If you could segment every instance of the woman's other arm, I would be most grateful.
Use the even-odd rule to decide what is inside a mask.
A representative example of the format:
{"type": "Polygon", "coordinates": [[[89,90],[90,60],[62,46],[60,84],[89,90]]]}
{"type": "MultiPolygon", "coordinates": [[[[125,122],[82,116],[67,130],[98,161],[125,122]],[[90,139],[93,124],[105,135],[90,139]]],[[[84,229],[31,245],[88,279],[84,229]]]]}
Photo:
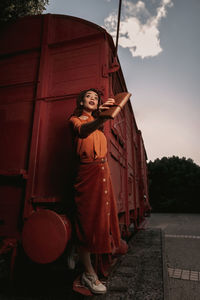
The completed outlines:
{"type": "MultiPolygon", "coordinates": [[[[81,126],[79,130],[79,137],[81,138],[85,138],[89,135],[96,130],[104,123],[110,118],[107,117],[99,117],[93,121],[83,124],[81,126]]],[[[115,102],[115,100],[111,98],[108,98],[108,99],[104,104],[99,107],[100,110],[106,110],[110,108],[115,102]]]]}

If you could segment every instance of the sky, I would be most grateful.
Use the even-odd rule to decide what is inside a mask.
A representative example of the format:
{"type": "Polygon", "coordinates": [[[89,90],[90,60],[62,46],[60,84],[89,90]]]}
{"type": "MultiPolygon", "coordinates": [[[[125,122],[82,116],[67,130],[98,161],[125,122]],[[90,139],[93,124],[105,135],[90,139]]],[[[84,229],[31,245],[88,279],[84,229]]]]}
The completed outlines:
{"type": "MultiPolygon", "coordinates": [[[[157,158],[176,156],[180,157],[191,158],[196,164],[200,165],[200,140],[199,136],[200,126],[200,63],[199,59],[200,51],[200,0],[122,0],[122,4],[118,55],[127,86],[128,91],[132,93],[131,102],[138,127],[142,132],[148,160],[153,161],[157,158]]],[[[115,43],[117,17],[119,0],[49,0],[49,4],[44,13],[64,14],[79,17],[104,27],[113,37],[115,43]]]]}

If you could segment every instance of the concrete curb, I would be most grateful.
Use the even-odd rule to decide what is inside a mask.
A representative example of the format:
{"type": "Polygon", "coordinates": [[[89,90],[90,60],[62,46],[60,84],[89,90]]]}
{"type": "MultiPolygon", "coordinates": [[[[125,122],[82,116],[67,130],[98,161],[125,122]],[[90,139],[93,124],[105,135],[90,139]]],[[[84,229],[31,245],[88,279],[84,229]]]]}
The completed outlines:
{"type": "Polygon", "coordinates": [[[164,300],[169,300],[169,281],[167,265],[166,256],[165,239],[165,234],[161,228],[161,240],[162,254],[163,270],[163,286],[164,296],[164,300]]]}

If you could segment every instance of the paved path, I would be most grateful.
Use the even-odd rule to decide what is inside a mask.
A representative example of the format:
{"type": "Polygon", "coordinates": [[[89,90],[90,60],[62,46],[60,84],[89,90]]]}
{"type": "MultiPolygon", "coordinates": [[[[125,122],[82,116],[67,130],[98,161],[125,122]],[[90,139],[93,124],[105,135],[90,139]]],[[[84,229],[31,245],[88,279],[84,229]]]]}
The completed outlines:
{"type": "Polygon", "coordinates": [[[165,253],[168,272],[168,282],[169,300],[200,300],[200,214],[152,214],[152,215],[148,223],[148,227],[153,228],[162,228],[165,238],[165,253]]]}

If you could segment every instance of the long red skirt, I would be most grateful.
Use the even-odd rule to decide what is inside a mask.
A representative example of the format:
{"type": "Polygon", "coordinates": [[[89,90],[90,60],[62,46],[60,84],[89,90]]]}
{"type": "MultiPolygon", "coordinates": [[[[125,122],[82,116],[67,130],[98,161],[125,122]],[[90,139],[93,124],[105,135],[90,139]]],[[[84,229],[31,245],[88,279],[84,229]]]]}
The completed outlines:
{"type": "Polygon", "coordinates": [[[111,253],[114,247],[119,247],[120,243],[120,235],[118,218],[117,213],[116,200],[115,200],[111,182],[109,166],[107,162],[100,162],[98,163],[90,163],[80,164],[74,188],[75,188],[75,200],[77,208],[76,221],[76,231],[78,239],[80,245],[87,249],[91,253],[111,253]]]}

